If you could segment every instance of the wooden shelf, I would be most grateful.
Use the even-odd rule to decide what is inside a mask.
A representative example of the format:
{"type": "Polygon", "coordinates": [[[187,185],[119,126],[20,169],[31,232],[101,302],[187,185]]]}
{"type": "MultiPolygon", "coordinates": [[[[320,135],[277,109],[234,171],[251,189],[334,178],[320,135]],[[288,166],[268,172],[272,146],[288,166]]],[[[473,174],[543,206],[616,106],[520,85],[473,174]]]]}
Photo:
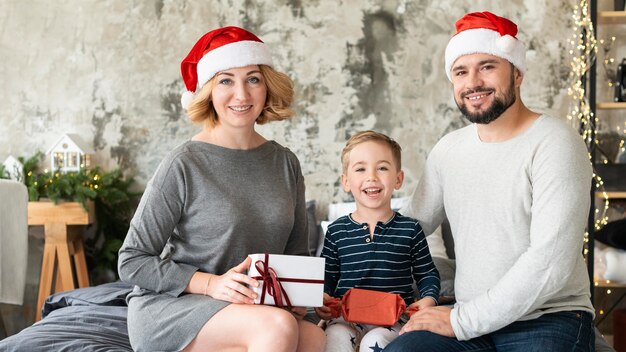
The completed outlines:
{"type": "Polygon", "coordinates": [[[65,202],[57,204],[50,202],[28,202],[28,224],[37,226],[44,225],[44,247],[37,303],[36,320],[40,320],[44,301],[52,293],[76,289],[75,278],[80,288],[89,287],[89,279],[81,229],[77,225],[89,225],[95,218],[94,206],[93,202],[87,202],[87,210],[78,202],[65,202]],[[55,282],[55,288],[51,285],[55,282]]]}
{"type": "MultiPolygon", "coordinates": [[[[626,283],[620,283],[594,278],[592,283],[591,298],[594,306],[602,308],[596,310],[597,315],[594,324],[599,327],[603,321],[606,326],[602,330],[612,334],[613,310],[626,296],[626,283]]],[[[618,164],[607,165],[601,163],[596,155],[592,154],[595,172],[603,178],[604,188],[612,191],[596,191],[593,202],[602,204],[605,196],[612,200],[626,199],[626,184],[623,179],[626,172],[626,165],[618,164]]],[[[597,33],[602,31],[619,32],[617,36],[622,37],[624,25],[626,25],[626,11],[598,11],[598,0],[591,0],[590,5],[590,10],[596,12],[595,21],[591,21],[597,33]],[[609,24],[613,27],[603,29],[609,24]]],[[[596,102],[592,112],[597,115],[600,110],[616,112],[618,110],[626,110],[626,102],[613,102],[611,93],[611,98],[607,97],[608,101],[596,102]]],[[[588,97],[598,98],[597,84],[596,80],[591,80],[587,91],[588,97]]],[[[593,251],[587,258],[587,268],[590,274],[594,273],[593,251]]],[[[589,221],[594,222],[597,203],[592,208],[589,215],[589,221]]],[[[593,225],[589,229],[589,238],[593,241],[596,230],[593,225]]],[[[590,69],[590,75],[598,75],[598,71],[595,65],[590,69]]],[[[599,143],[594,133],[592,143],[599,143]]],[[[621,111],[616,113],[621,114],[621,111]]]]}
{"type": "Polygon", "coordinates": [[[597,103],[596,107],[598,110],[602,110],[621,109],[626,109],[626,102],[600,102],[602,103],[597,103]]]}
{"type": "Polygon", "coordinates": [[[28,202],[28,225],[44,225],[48,223],[53,223],[57,222],[65,224],[76,225],[85,225],[93,223],[95,216],[94,202],[88,202],[87,205],[88,210],[87,212],[79,202],[63,202],[56,204],[50,201],[39,201],[37,202],[28,202]]]}
{"type": "MultiPolygon", "coordinates": [[[[606,192],[608,198],[611,199],[626,199],[626,191],[619,192],[617,191],[614,191],[610,192],[606,192]]],[[[596,191],[596,197],[599,198],[604,198],[603,192],[598,191],[597,193],[596,191]]]]}
{"type": "Polygon", "coordinates": [[[626,284],[610,282],[611,281],[608,282],[604,280],[599,280],[594,282],[594,287],[599,288],[626,288],[626,284]]]}
{"type": "Polygon", "coordinates": [[[626,11],[600,11],[598,14],[598,24],[626,24],[626,11]]]}

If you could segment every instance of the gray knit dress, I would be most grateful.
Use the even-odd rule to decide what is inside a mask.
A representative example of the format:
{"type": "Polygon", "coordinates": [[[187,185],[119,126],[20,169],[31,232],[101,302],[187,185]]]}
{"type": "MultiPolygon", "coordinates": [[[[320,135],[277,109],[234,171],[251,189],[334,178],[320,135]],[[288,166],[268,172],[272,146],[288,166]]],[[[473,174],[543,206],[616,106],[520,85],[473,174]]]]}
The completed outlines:
{"type": "Polygon", "coordinates": [[[272,140],[252,150],[234,150],[202,142],[188,141],[175,149],[162,161],[146,188],[123,245],[119,252],[119,273],[122,280],[136,285],[135,289],[128,297],[128,328],[131,345],[135,351],[179,351],[189,344],[206,322],[217,312],[229,303],[205,296],[183,292],[196,270],[221,275],[243,261],[248,254],[259,253],[306,255],[308,240],[304,181],[298,159],[292,152],[272,140]]]}

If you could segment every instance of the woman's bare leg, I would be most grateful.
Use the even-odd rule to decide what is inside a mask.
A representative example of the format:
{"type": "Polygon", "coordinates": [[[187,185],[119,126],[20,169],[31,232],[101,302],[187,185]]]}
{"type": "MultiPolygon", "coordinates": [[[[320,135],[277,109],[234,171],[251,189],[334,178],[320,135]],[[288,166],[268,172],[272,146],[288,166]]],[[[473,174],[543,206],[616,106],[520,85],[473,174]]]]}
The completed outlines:
{"type": "MultiPolygon", "coordinates": [[[[205,324],[196,337],[183,351],[188,352],[229,351],[249,351],[262,352],[266,351],[287,352],[295,352],[298,345],[298,336],[302,326],[291,313],[285,310],[271,306],[259,305],[231,304],[217,313],[205,324]]],[[[310,335],[309,326],[305,324],[305,331],[310,335]]],[[[301,351],[314,351],[304,349],[301,351]]]]}

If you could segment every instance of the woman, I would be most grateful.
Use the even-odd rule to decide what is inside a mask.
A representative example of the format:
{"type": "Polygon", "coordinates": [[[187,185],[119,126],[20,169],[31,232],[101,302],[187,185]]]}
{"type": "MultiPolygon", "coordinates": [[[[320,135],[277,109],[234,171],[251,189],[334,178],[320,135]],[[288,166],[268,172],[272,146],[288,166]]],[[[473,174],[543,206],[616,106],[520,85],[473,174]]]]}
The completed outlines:
{"type": "Polygon", "coordinates": [[[209,32],[199,39],[181,65],[183,79],[188,90],[183,96],[183,104],[193,122],[203,124],[202,131],[172,151],[161,163],[146,189],[119,255],[119,272],[122,280],[137,285],[129,297],[128,329],[132,347],[138,351],[322,351],[325,338],[323,330],[303,319],[305,308],[294,308],[290,311],[270,306],[252,304],[256,294],[248,287],[259,284],[244,273],[251,263],[246,254],[265,253],[307,255],[307,229],[303,178],[298,160],[294,154],[274,141],[268,141],[255,131],[255,124],[290,118],[294,114],[289,108],[293,98],[293,84],[287,76],[272,69],[271,57],[267,46],[253,34],[237,27],[225,27],[209,32]]]}

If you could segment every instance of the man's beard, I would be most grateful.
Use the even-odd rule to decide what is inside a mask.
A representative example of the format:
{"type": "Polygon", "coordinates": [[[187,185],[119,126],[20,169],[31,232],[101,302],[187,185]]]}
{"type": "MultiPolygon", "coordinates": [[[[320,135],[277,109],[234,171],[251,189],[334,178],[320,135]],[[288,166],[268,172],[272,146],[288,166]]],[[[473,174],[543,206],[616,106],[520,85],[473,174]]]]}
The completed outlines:
{"type": "Polygon", "coordinates": [[[496,96],[492,104],[485,111],[472,113],[467,108],[465,101],[465,97],[469,94],[483,92],[493,92],[494,96],[496,94],[495,90],[491,89],[480,88],[465,92],[461,94],[461,105],[457,100],[456,102],[458,107],[464,116],[472,123],[484,124],[488,124],[494,121],[512,105],[516,101],[514,81],[514,77],[512,75],[509,87],[504,91],[501,97],[496,96]]]}

